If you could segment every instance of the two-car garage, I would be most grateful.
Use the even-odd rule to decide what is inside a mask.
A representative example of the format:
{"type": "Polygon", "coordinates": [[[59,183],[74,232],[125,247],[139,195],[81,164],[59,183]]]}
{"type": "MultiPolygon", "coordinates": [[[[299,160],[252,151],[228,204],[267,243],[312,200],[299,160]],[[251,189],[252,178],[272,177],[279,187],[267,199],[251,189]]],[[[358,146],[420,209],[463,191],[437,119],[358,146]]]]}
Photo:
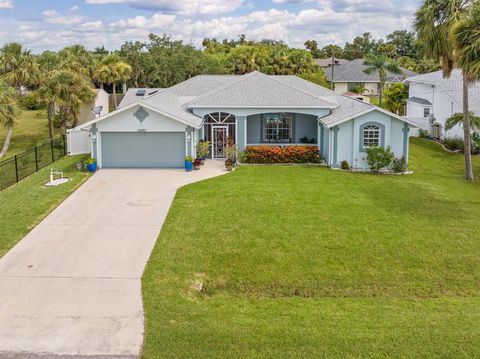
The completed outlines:
{"type": "Polygon", "coordinates": [[[97,161],[98,168],[184,168],[185,156],[195,156],[195,143],[197,136],[196,131],[203,125],[203,118],[194,115],[184,110],[175,110],[170,103],[167,112],[142,100],[92,121],[81,125],[71,131],[69,138],[71,153],[77,153],[75,144],[87,145],[87,149],[97,161]],[[88,136],[88,141],[84,141],[84,136],[88,136]]]}
{"type": "Polygon", "coordinates": [[[186,148],[185,141],[185,132],[101,132],[101,145],[102,167],[105,168],[178,168],[183,166],[186,148]]]}

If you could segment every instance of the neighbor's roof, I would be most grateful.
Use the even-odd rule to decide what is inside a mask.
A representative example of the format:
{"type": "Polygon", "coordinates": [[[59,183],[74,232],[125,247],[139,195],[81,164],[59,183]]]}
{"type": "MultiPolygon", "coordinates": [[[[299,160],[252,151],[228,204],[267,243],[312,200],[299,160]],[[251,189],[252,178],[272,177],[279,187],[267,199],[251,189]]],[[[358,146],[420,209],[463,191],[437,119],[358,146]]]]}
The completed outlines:
{"type": "MultiPolygon", "coordinates": [[[[328,57],[330,58],[322,59],[316,59],[314,60],[316,64],[323,68],[330,67],[332,64],[332,57],[328,57]]],[[[349,63],[350,61],[346,59],[334,58],[335,65],[343,65],[349,63]]]]}
{"type": "MultiPolygon", "coordinates": [[[[460,108],[463,107],[463,77],[460,69],[454,69],[450,77],[444,79],[442,71],[438,71],[410,77],[405,80],[405,83],[413,82],[416,83],[422,83],[430,85],[434,85],[444,91],[460,108]]],[[[469,91],[469,104],[470,110],[477,115],[480,115],[480,81],[471,85],[469,91]]]]}
{"type": "Polygon", "coordinates": [[[408,99],[409,103],[410,102],[416,103],[422,105],[426,105],[431,106],[432,104],[431,102],[425,99],[416,97],[415,96],[408,99]]]}
{"type": "Polygon", "coordinates": [[[333,108],[337,107],[337,103],[321,96],[315,96],[287,83],[278,80],[277,76],[271,76],[255,71],[242,76],[238,76],[235,80],[229,81],[224,85],[216,88],[203,94],[189,102],[188,106],[192,108],[209,107],[213,108],[218,107],[228,108],[241,107],[270,108],[333,108]]]}
{"type": "MultiPolygon", "coordinates": [[[[368,68],[368,66],[363,64],[364,59],[356,59],[346,64],[335,67],[334,78],[333,82],[380,82],[380,77],[378,71],[376,71],[370,74],[365,73],[364,70],[368,68]]],[[[416,75],[416,73],[407,69],[401,68],[404,74],[395,74],[387,71],[387,82],[401,82],[407,77],[416,75]]],[[[327,80],[332,81],[331,71],[326,71],[327,80]]]]}
{"type": "Polygon", "coordinates": [[[128,89],[122,100],[118,106],[118,108],[121,108],[126,106],[144,97],[147,97],[163,89],[159,88],[131,88],[129,89],[128,89]],[[145,95],[140,95],[142,96],[137,95],[137,92],[141,90],[145,90],[145,95]]]}

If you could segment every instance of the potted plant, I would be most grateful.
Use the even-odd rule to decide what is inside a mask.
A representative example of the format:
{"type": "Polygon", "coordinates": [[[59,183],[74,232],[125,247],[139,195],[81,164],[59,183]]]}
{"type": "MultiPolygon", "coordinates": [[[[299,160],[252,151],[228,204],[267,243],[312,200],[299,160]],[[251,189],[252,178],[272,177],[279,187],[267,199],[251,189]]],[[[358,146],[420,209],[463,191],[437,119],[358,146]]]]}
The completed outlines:
{"type": "Polygon", "coordinates": [[[227,163],[228,162],[232,167],[236,165],[238,153],[238,147],[233,141],[229,139],[227,142],[227,146],[226,146],[224,151],[226,158],[227,159],[225,163],[227,167],[227,171],[229,166],[227,163]]]}
{"type": "Polygon", "coordinates": [[[193,158],[190,156],[186,156],[185,159],[185,168],[187,172],[188,172],[192,171],[193,167],[193,158]]]}
{"type": "Polygon", "coordinates": [[[76,166],[78,171],[82,171],[80,170],[84,169],[84,164],[82,160],[78,161],[80,162],[77,162],[76,166]]]}
{"type": "Polygon", "coordinates": [[[198,158],[193,162],[193,166],[195,170],[200,170],[200,168],[202,160],[199,158],[198,158]]]}
{"type": "Polygon", "coordinates": [[[229,158],[227,158],[225,162],[226,167],[227,171],[232,171],[233,169],[233,161],[229,158]]]}
{"type": "Polygon", "coordinates": [[[87,169],[88,171],[93,173],[96,172],[97,168],[97,164],[96,159],[92,158],[87,159],[84,163],[87,167],[87,169]]]}
{"type": "Polygon", "coordinates": [[[208,157],[210,149],[210,142],[208,141],[202,140],[198,142],[197,147],[197,153],[198,157],[201,161],[201,165],[204,165],[205,159],[208,157]]]}

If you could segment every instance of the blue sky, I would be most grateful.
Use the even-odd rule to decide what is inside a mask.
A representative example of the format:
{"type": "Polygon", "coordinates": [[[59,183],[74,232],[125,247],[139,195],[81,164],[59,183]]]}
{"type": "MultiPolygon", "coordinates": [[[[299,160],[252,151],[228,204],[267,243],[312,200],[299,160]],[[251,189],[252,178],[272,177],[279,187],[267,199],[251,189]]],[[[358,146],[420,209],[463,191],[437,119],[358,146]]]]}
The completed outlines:
{"type": "Polygon", "coordinates": [[[396,29],[410,29],[413,15],[421,0],[266,0],[259,1],[243,0],[0,0],[0,44],[13,41],[20,42],[35,52],[48,49],[55,50],[76,43],[80,43],[91,49],[103,45],[110,49],[118,48],[125,41],[145,40],[149,32],[166,33],[174,38],[200,45],[203,37],[234,38],[243,33],[251,39],[271,38],[284,41],[293,46],[302,47],[307,39],[316,39],[320,46],[330,43],[341,45],[368,30],[377,37],[382,37],[396,29]]]}

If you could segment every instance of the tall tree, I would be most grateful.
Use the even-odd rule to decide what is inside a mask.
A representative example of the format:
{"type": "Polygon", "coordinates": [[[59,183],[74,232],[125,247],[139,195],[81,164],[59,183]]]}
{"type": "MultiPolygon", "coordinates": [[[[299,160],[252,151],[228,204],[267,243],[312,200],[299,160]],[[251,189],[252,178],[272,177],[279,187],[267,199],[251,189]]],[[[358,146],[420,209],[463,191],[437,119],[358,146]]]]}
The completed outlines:
{"type": "Polygon", "coordinates": [[[387,79],[388,72],[396,74],[401,74],[402,70],[395,61],[382,54],[376,54],[370,53],[365,56],[363,64],[368,67],[364,70],[365,73],[370,74],[378,72],[380,81],[379,92],[379,104],[381,108],[383,99],[383,93],[387,79]]]}
{"type": "Polygon", "coordinates": [[[115,64],[118,75],[118,81],[120,81],[122,85],[122,90],[124,95],[127,91],[127,81],[131,80],[132,72],[132,67],[128,64],[125,62],[121,61],[115,64]]]}
{"type": "MultiPolygon", "coordinates": [[[[467,17],[459,22],[453,29],[453,39],[455,46],[455,59],[457,63],[463,70],[465,82],[471,83],[480,80],[480,1],[475,1],[472,6],[467,17]]],[[[480,130],[480,118],[470,113],[468,123],[463,122],[464,138],[468,136],[470,141],[468,148],[465,148],[465,151],[471,151],[471,131],[466,125],[470,124],[476,130],[480,130]]],[[[468,101],[467,94],[464,93],[464,97],[463,102],[468,101]]],[[[472,179],[473,177],[473,167],[472,169],[472,179]]]]}
{"type": "Polygon", "coordinates": [[[80,74],[69,70],[54,70],[48,74],[41,85],[38,90],[41,102],[47,107],[47,114],[49,129],[49,135],[52,139],[54,135],[53,121],[56,117],[58,119],[62,128],[68,121],[72,126],[76,125],[78,115],[82,104],[90,102],[94,99],[95,94],[90,81],[80,74]]]}
{"type": "Polygon", "coordinates": [[[15,88],[19,94],[23,94],[23,89],[28,86],[33,85],[38,78],[38,66],[32,54],[27,50],[23,49],[22,45],[17,43],[8,43],[0,49],[0,77],[11,86],[15,88]]]}
{"type": "MultiPolygon", "coordinates": [[[[454,34],[454,29],[465,16],[472,4],[471,0],[424,0],[422,5],[415,15],[414,25],[418,35],[419,40],[423,43],[426,56],[441,62],[444,77],[449,78],[455,65],[455,44],[451,39],[454,34]]],[[[467,71],[463,70],[463,112],[465,170],[465,176],[468,181],[474,180],[473,174],[471,152],[470,114],[469,107],[469,84],[471,80],[467,71]]]]}
{"type": "Polygon", "coordinates": [[[387,43],[395,46],[397,55],[399,57],[403,56],[414,57],[416,58],[415,39],[415,33],[405,30],[396,30],[386,36],[387,43]]]}
{"type": "Polygon", "coordinates": [[[0,82],[0,125],[6,129],[6,137],[4,143],[0,152],[0,158],[4,156],[8,150],[15,122],[15,108],[14,103],[15,91],[9,86],[4,82],[0,82]]]}

